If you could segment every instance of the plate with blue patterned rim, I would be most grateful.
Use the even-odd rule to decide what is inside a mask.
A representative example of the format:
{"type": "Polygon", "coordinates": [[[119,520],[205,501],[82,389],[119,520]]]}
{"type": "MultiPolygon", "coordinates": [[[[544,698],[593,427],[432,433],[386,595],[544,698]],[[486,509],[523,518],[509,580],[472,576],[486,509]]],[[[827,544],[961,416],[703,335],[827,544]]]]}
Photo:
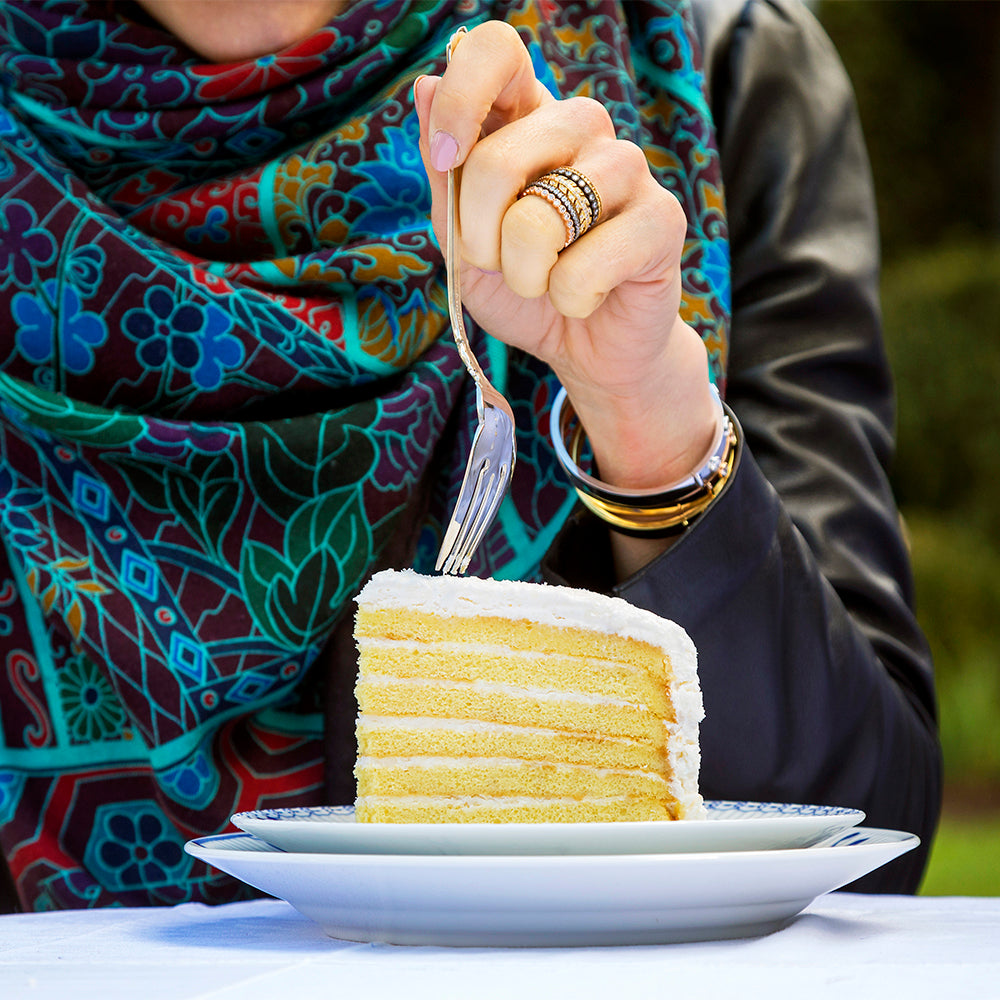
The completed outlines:
{"type": "Polygon", "coordinates": [[[336,806],[271,809],[233,814],[232,825],[281,850],[311,853],[431,855],[601,855],[719,851],[773,850],[809,847],[862,822],[866,814],[859,810],[829,806],[707,800],[705,818],[670,822],[574,823],[459,823],[423,824],[355,823],[353,806],[336,806]]]}
{"type": "Polygon", "coordinates": [[[813,847],[779,850],[587,856],[470,856],[303,853],[281,851],[244,832],[212,836],[186,843],[190,855],[288,903],[336,939],[409,945],[498,946],[634,945],[757,936],[780,929],[820,895],[846,885],[917,846],[920,838],[905,832],[855,827],[813,847]]]}

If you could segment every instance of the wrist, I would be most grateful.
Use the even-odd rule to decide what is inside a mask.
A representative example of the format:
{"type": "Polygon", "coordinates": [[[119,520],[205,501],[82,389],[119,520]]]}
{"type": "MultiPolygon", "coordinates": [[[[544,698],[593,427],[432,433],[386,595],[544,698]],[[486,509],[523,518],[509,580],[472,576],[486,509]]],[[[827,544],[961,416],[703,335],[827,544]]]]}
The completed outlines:
{"type": "Polygon", "coordinates": [[[637,367],[640,378],[633,384],[602,385],[582,384],[569,378],[561,379],[587,437],[596,470],[603,482],[622,489],[648,489],[679,481],[702,466],[719,434],[719,406],[708,377],[708,365],[704,346],[697,334],[683,323],[683,329],[672,332],[667,348],[655,363],[637,367]]]}

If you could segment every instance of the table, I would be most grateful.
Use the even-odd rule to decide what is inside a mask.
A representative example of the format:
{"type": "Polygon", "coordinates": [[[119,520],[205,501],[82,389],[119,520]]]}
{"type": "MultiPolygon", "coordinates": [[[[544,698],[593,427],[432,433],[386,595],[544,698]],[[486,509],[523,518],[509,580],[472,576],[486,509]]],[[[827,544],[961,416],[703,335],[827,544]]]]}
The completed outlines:
{"type": "Polygon", "coordinates": [[[113,909],[0,916],[0,995],[7,1000],[80,1000],[84,998],[148,1000],[246,1000],[258,997],[322,997],[406,1000],[515,1000],[601,997],[611,1000],[651,997],[700,998],[886,998],[892,1000],[957,998],[1000,999],[1000,898],[871,896],[836,892],[819,898],[781,931],[752,939],[657,946],[551,949],[458,949],[361,944],[333,940],[284,901],[265,899],[211,908],[195,903],[160,909],[113,909]]]}

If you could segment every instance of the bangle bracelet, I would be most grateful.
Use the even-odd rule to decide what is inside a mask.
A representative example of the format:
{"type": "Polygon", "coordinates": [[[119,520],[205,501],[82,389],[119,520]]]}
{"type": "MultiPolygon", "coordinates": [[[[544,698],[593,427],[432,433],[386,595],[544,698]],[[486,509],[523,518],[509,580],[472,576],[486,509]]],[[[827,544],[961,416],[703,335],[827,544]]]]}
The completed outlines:
{"type": "Polygon", "coordinates": [[[582,503],[600,518],[622,533],[639,537],[663,537],[679,533],[707,508],[722,489],[736,466],[739,448],[739,437],[735,418],[719,397],[714,384],[712,390],[719,410],[719,430],[707,460],[691,475],[666,487],[640,490],[613,487],[584,472],[578,465],[580,451],[585,435],[584,428],[577,418],[564,388],[556,395],[550,415],[550,431],[558,460],[568,474],[582,503]]]}

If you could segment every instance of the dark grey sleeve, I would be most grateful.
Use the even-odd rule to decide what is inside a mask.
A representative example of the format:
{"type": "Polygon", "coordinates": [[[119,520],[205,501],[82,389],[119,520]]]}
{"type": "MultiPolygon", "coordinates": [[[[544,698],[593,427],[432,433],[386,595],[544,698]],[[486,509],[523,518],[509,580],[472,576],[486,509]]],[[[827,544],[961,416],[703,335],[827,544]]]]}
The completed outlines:
{"type": "MultiPolygon", "coordinates": [[[[870,171],[849,82],[827,38],[807,11],[789,2],[694,0],[720,143],[731,233],[733,312],[727,395],[746,435],[739,467],[723,497],[663,556],[615,589],[625,599],[682,623],[697,644],[707,717],[702,725],[702,790],[706,797],[836,804],[865,809],[868,823],[920,834],[923,846],[850,888],[869,891],[912,892],[917,888],[939,811],[941,771],[930,656],[913,614],[909,559],[886,472],[893,442],[893,389],[881,338],[878,299],[878,239],[870,171]]],[[[588,514],[573,520],[547,555],[546,573],[554,581],[610,590],[605,529],[588,514]]]]}

